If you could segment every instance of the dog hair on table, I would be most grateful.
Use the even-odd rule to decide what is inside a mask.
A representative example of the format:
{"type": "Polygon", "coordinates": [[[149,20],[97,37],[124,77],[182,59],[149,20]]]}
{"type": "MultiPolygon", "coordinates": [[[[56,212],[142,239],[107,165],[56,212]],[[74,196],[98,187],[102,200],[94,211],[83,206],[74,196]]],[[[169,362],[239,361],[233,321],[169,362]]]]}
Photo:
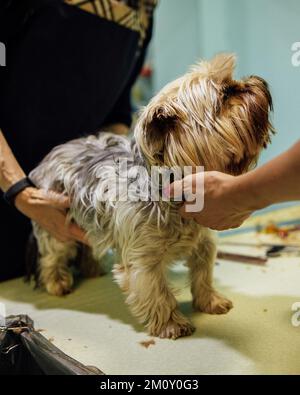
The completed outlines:
{"type": "MultiPolygon", "coordinates": [[[[149,169],[153,166],[173,167],[204,166],[206,171],[216,170],[237,176],[254,167],[261,151],[269,143],[273,130],[269,118],[273,103],[267,84],[261,77],[253,76],[240,80],[234,80],[235,56],[231,54],[219,54],[210,62],[202,61],[182,77],[166,86],[140,113],[132,139],[104,132],[69,142],[54,149],[29,176],[40,189],[52,190],[69,195],[72,201],[69,217],[85,230],[90,244],[90,252],[82,262],[82,270],[87,274],[101,272],[101,263],[109,249],[114,249],[118,258],[113,270],[114,278],[126,296],[126,301],[135,317],[146,326],[149,334],[163,338],[176,338],[192,334],[194,327],[180,311],[174,295],[167,282],[166,275],[167,268],[179,259],[184,259],[189,269],[194,309],[211,314],[225,314],[232,308],[232,303],[213,289],[213,272],[216,256],[216,246],[212,232],[191,220],[182,218],[178,212],[178,203],[161,201],[127,201],[110,199],[111,185],[117,174],[119,160],[126,159],[129,167],[142,166],[149,169]]],[[[61,243],[33,222],[39,253],[39,282],[51,295],[64,295],[72,290],[73,280],[69,264],[79,251],[76,242],[61,243]]],[[[128,185],[121,183],[119,187],[120,196],[127,189],[128,185]]],[[[145,177],[152,177],[149,171],[145,177]]],[[[146,181],[135,179],[136,183],[146,181]]]]}

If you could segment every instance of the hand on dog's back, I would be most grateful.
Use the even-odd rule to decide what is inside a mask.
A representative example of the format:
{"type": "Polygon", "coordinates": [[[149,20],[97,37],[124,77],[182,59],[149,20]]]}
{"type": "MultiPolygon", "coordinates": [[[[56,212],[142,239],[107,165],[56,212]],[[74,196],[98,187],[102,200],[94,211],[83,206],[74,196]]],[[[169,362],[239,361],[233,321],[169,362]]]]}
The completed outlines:
{"type": "Polygon", "coordinates": [[[70,201],[67,196],[56,193],[56,192],[33,188],[28,188],[18,195],[15,203],[17,208],[25,215],[38,224],[44,229],[48,231],[53,237],[62,242],[66,242],[77,241],[86,244],[88,244],[84,231],[74,223],[69,223],[67,220],[67,211],[70,206],[70,201]]]}

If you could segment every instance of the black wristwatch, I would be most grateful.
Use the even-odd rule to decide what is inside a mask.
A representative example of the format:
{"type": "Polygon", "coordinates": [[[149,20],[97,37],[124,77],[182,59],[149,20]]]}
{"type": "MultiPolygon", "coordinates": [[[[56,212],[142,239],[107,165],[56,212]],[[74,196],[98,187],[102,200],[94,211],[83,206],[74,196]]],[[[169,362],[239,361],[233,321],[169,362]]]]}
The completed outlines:
{"type": "Polygon", "coordinates": [[[3,197],[4,199],[9,205],[14,206],[15,204],[15,200],[16,196],[24,190],[29,187],[35,187],[34,183],[31,181],[29,177],[27,177],[22,179],[13,185],[4,193],[3,197]]]}

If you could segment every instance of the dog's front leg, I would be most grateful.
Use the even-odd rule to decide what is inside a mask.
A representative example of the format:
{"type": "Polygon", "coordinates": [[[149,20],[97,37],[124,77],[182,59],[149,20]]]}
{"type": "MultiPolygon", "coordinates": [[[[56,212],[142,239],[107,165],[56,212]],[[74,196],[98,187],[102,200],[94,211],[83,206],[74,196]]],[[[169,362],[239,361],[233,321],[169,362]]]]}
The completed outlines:
{"type": "Polygon", "coordinates": [[[193,305],[196,310],[210,314],[226,314],[233,306],[232,302],[215,291],[213,287],[213,272],[216,256],[216,245],[214,240],[209,231],[204,231],[206,232],[200,240],[197,248],[187,262],[190,269],[191,287],[193,298],[193,305]]]}
{"type": "Polygon", "coordinates": [[[155,257],[155,253],[150,255],[141,256],[125,265],[116,267],[114,274],[117,281],[128,296],[126,300],[133,314],[138,318],[140,322],[145,324],[150,335],[162,338],[170,338],[175,339],[179,337],[192,335],[194,329],[190,322],[182,315],[178,309],[176,299],[168,287],[164,271],[164,267],[160,261],[159,257],[155,257]]]}

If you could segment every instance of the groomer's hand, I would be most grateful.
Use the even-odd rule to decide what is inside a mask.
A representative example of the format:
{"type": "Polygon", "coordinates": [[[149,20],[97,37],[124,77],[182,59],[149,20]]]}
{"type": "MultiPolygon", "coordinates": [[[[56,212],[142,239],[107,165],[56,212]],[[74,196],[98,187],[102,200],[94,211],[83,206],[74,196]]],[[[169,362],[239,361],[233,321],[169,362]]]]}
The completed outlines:
{"type": "Polygon", "coordinates": [[[27,188],[16,197],[15,204],[17,209],[32,220],[39,224],[42,228],[46,230],[59,241],[66,242],[77,241],[86,244],[88,244],[84,231],[75,224],[73,223],[68,223],[66,212],[70,206],[70,202],[67,197],[54,192],[50,192],[33,188],[27,188]]]}
{"type": "MultiPolygon", "coordinates": [[[[239,177],[235,177],[225,174],[217,172],[208,172],[204,174],[204,209],[200,212],[191,213],[186,211],[187,205],[192,203],[185,203],[180,210],[181,215],[185,218],[192,218],[201,225],[218,231],[239,227],[252,214],[253,210],[249,208],[247,199],[240,187],[240,181],[239,177]]],[[[176,190],[180,194],[180,189],[189,194],[196,194],[197,177],[203,177],[203,174],[194,174],[183,180],[177,181],[171,185],[165,193],[171,197],[176,197],[176,190]]]]}

